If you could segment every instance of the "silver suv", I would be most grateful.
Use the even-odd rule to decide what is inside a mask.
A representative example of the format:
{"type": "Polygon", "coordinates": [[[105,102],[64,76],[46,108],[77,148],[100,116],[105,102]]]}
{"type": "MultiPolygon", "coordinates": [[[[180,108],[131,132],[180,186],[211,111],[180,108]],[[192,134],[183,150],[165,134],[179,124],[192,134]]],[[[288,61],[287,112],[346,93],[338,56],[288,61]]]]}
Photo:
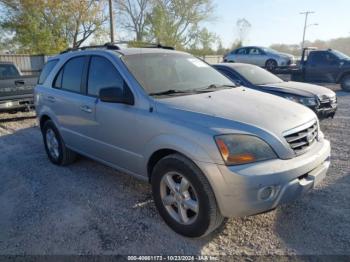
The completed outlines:
{"type": "Polygon", "coordinates": [[[176,232],[189,237],[201,237],[218,228],[224,222],[224,217],[247,216],[271,210],[298,197],[318,184],[325,176],[330,163],[330,143],[323,137],[316,115],[303,106],[275,96],[236,86],[224,76],[205,63],[189,54],[162,48],[131,48],[121,49],[116,46],[109,45],[104,48],[71,51],[52,58],[46,66],[51,70],[43,70],[42,81],[35,89],[36,108],[47,154],[53,164],[66,165],[73,162],[78,153],[134,176],[147,180],[151,183],[155,205],[166,223],[176,232]]]}

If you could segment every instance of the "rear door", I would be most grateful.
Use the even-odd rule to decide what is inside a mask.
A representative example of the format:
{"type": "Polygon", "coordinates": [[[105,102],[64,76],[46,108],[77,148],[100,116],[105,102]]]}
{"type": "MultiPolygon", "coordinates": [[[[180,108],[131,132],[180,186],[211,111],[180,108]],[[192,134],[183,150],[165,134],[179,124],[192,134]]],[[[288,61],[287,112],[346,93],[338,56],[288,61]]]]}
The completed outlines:
{"type": "Polygon", "coordinates": [[[249,63],[259,66],[264,67],[267,59],[264,51],[259,48],[250,48],[249,51],[248,55],[249,59],[248,58],[249,63]]]}
{"type": "Polygon", "coordinates": [[[237,50],[235,56],[234,62],[244,63],[247,62],[248,50],[247,48],[241,48],[237,50]]]}
{"type": "Polygon", "coordinates": [[[85,95],[86,89],[86,81],[88,66],[89,56],[76,56],[67,61],[57,74],[53,83],[53,88],[45,95],[46,102],[54,113],[59,123],[59,127],[64,140],[67,145],[79,152],[90,154],[92,153],[91,142],[96,131],[95,112],[95,104],[96,98],[85,95]]]}
{"type": "Polygon", "coordinates": [[[325,82],[332,83],[336,81],[336,78],[339,71],[339,59],[333,54],[327,51],[315,51],[311,52],[306,62],[305,69],[305,80],[312,82],[325,82]]]}

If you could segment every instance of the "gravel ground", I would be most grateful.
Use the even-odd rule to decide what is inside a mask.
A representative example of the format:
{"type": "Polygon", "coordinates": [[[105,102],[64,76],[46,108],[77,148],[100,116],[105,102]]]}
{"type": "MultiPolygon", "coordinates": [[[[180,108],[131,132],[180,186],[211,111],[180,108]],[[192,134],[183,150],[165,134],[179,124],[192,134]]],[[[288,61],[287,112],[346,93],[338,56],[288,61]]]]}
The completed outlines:
{"type": "Polygon", "coordinates": [[[203,239],[189,239],[181,237],[168,228],[159,216],[152,201],[150,185],[88,159],[83,158],[69,167],[56,167],[49,162],[45,154],[40,133],[35,121],[33,113],[23,113],[12,115],[4,114],[0,116],[0,254],[165,254],[188,255],[205,254],[209,255],[304,254],[350,254],[350,107],[350,94],[338,91],[339,101],[339,110],[335,119],[322,122],[322,128],[327,137],[332,143],[332,164],[326,180],[315,190],[293,204],[281,207],[271,213],[237,219],[229,219],[225,227],[214,234],[203,239]]]}

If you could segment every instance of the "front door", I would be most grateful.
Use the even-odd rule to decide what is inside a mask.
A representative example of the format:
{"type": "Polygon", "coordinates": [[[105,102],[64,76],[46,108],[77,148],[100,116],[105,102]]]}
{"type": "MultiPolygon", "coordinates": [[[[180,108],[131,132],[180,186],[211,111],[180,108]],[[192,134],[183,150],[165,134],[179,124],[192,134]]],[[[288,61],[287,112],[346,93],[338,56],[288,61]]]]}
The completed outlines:
{"type": "Polygon", "coordinates": [[[143,162],[143,158],[140,153],[143,149],[143,145],[147,142],[145,138],[145,132],[149,123],[148,119],[151,115],[148,110],[141,109],[134,105],[129,105],[121,103],[113,103],[103,102],[98,98],[99,92],[102,88],[122,88],[124,92],[130,91],[122,77],[115,66],[106,57],[98,56],[92,56],[89,69],[87,91],[89,96],[97,97],[96,108],[96,121],[98,125],[96,129],[94,155],[95,157],[116,167],[139,175],[143,162]]]}

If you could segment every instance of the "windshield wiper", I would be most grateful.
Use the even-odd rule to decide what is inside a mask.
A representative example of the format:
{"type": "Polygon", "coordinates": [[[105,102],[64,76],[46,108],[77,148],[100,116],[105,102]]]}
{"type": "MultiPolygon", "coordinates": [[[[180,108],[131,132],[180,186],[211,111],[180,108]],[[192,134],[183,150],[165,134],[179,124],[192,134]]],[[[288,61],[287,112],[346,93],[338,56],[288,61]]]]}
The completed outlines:
{"type": "Polygon", "coordinates": [[[175,90],[171,89],[169,90],[153,93],[148,94],[151,96],[158,96],[167,95],[178,94],[185,93],[183,94],[190,93],[192,92],[188,90],[175,90]]]}
{"type": "Polygon", "coordinates": [[[234,85],[220,85],[212,84],[205,88],[196,90],[196,92],[212,92],[219,89],[226,88],[235,88],[238,86],[234,85]]]}

